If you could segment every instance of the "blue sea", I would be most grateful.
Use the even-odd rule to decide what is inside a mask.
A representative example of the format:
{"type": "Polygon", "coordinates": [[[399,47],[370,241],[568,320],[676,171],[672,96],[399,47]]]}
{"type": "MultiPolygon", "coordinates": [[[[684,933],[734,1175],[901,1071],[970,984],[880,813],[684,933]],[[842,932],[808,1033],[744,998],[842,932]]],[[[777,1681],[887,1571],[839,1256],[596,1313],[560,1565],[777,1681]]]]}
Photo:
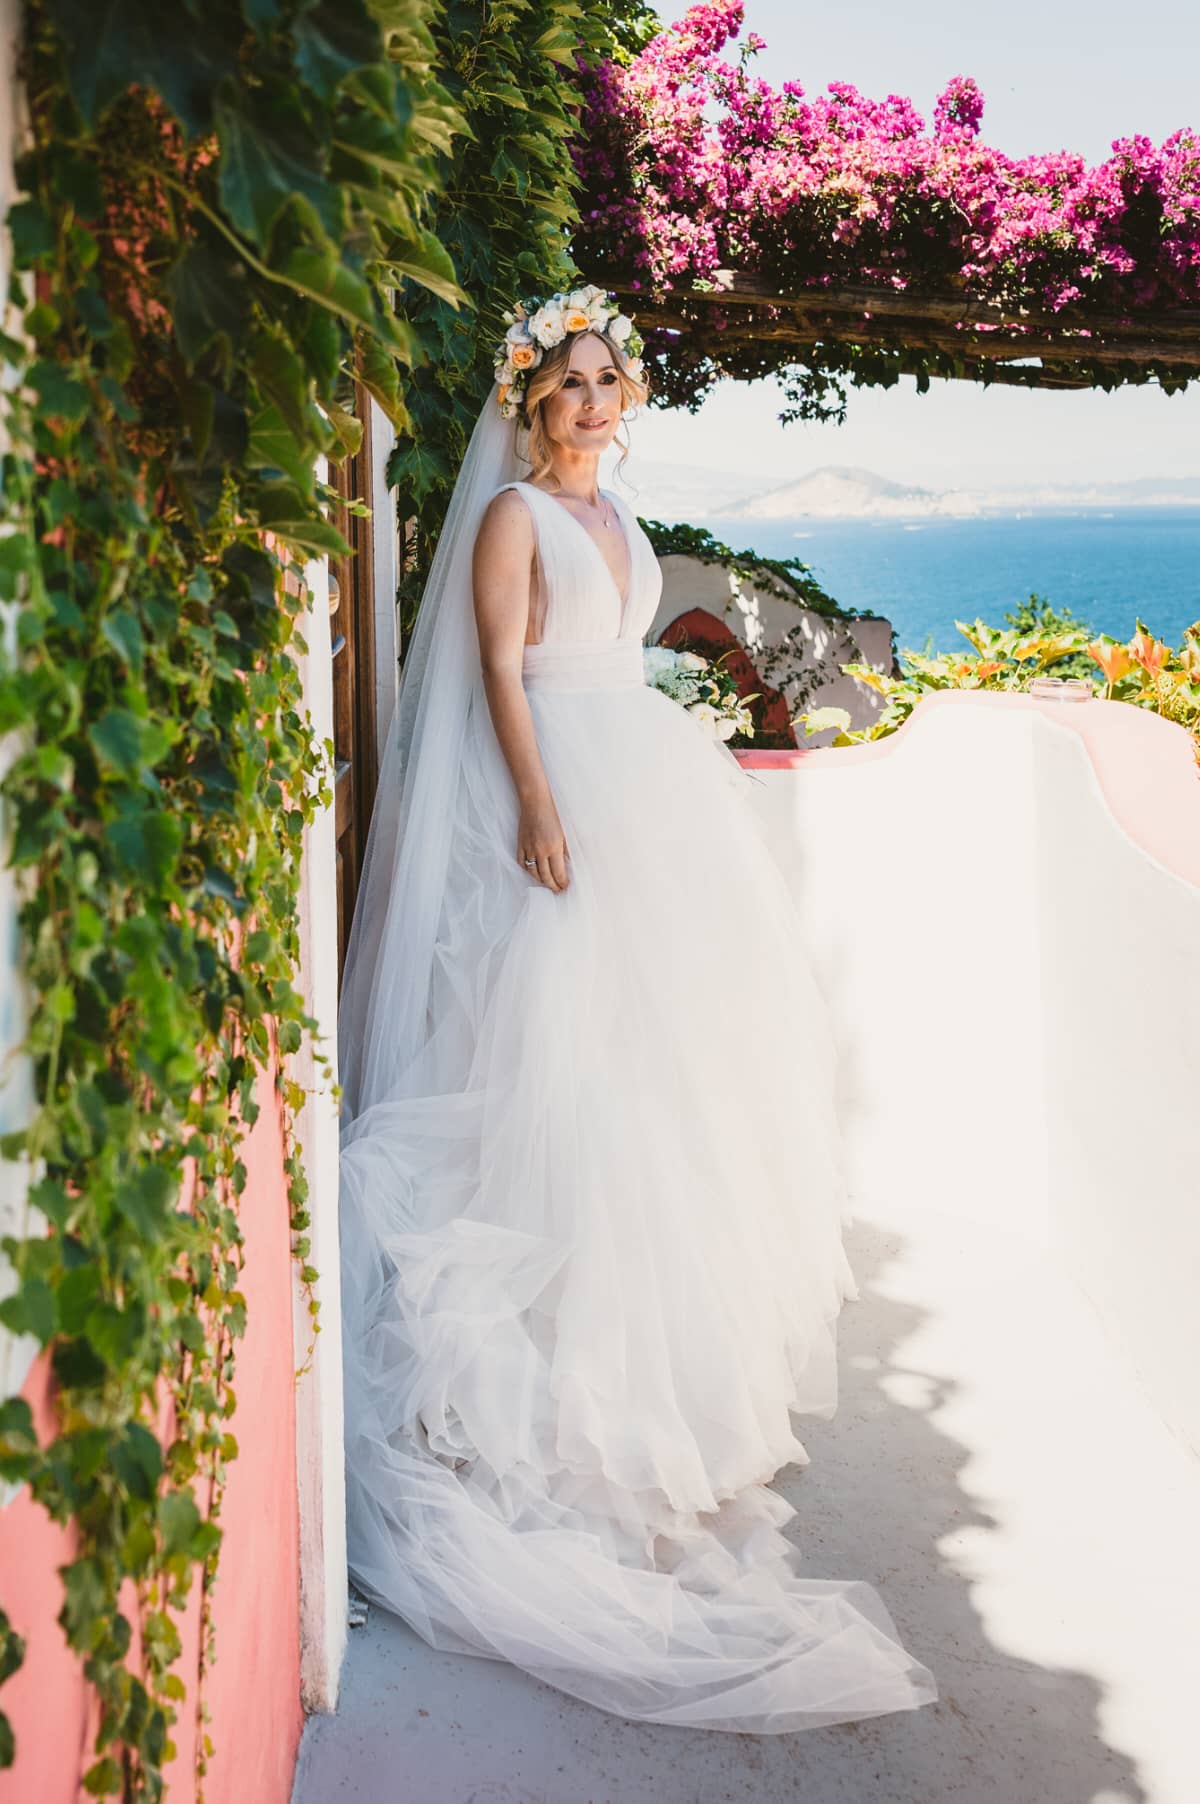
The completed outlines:
{"type": "Polygon", "coordinates": [[[892,620],[900,647],[921,650],[930,640],[935,651],[966,649],[953,620],[981,618],[1001,628],[1004,614],[1034,591],[1073,613],[1098,632],[1126,639],[1139,617],[1160,637],[1177,646],[1186,627],[1200,618],[1200,507],[1195,507],[917,521],[806,520],[769,522],[705,518],[703,525],[736,550],[751,548],[775,557],[797,556],[807,563],[824,588],[842,604],[881,614],[892,620]]]}

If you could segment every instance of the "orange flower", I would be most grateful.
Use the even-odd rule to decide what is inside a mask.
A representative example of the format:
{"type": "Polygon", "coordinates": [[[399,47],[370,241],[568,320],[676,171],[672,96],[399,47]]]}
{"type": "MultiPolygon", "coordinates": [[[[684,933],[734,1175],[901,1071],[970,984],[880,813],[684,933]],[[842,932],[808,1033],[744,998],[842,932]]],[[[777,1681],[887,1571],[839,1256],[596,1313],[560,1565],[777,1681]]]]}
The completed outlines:
{"type": "Polygon", "coordinates": [[[509,354],[514,369],[523,369],[531,367],[535,363],[536,353],[534,346],[517,344],[512,347],[509,354]]]}
{"type": "Polygon", "coordinates": [[[984,681],[1002,668],[1002,662],[995,660],[981,661],[974,664],[974,674],[980,681],[984,681]]]}
{"type": "Polygon", "coordinates": [[[1129,644],[1129,651],[1133,658],[1152,676],[1157,676],[1164,668],[1170,653],[1165,643],[1156,639],[1139,625],[1138,630],[1129,644]]]}
{"type": "Polygon", "coordinates": [[[564,325],[567,332],[576,332],[585,330],[590,326],[591,322],[587,313],[580,309],[573,309],[564,314],[564,325]]]}
{"type": "Polygon", "coordinates": [[[1113,685],[1129,674],[1133,667],[1133,661],[1127,648],[1123,645],[1099,639],[1090,643],[1086,648],[1088,654],[1099,666],[1109,684],[1113,685]]]}
{"type": "Polygon", "coordinates": [[[503,406],[507,400],[510,392],[510,385],[505,384],[501,384],[498,389],[497,400],[498,405],[503,406]]]}

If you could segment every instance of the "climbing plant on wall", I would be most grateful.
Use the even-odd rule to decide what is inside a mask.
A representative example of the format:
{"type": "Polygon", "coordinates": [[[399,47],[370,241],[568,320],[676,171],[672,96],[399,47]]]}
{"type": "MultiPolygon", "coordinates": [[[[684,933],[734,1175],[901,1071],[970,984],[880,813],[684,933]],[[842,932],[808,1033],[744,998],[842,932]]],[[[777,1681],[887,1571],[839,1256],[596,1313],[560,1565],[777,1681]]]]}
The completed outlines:
{"type": "MultiPolygon", "coordinates": [[[[30,1161],[45,1231],[4,1244],[17,1279],[0,1321],[48,1350],[56,1387],[57,1432],[42,1446],[20,1398],[0,1406],[0,1469],[75,1533],[59,1621],[98,1696],[97,1735],[83,1786],[91,1794],[156,1799],[184,1698],[174,1614],[198,1576],[207,1603],[220,1547],[220,1487],[235,1446],[234,1348],[246,1320],[239,1280],[245,1176],[238,1143],[258,1110],[259,1077],[281,1058],[286,1112],[301,1100],[285,1069],[308,1023],[294,981],[300,835],[320,792],[323,758],[301,713],[295,563],[341,547],[313,469],[357,439],[347,401],[355,375],[403,427],[402,372],[422,351],[390,297],[420,284],[452,301],[454,272],[425,219],[437,159],[462,124],[436,79],[434,47],[421,5],[367,0],[122,1],[38,0],[25,8],[22,69],[30,123],[9,223],[17,271],[2,342],[9,373],[0,592],[16,616],[16,654],[0,676],[0,726],[17,744],[3,792],[22,889],[24,962],[32,996],[33,1120],[0,1151],[30,1161]]],[[[297,1257],[309,1283],[301,1171],[290,1155],[297,1257]]],[[[20,1663],[20,1645],[7,1629],[0,1677],[20,1663]]]]}

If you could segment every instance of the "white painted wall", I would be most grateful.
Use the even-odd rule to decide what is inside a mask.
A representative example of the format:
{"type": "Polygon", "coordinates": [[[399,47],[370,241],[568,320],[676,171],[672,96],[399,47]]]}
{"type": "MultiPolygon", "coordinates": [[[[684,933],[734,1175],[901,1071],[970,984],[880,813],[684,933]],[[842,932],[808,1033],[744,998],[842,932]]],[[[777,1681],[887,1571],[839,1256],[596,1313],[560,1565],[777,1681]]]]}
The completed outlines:
{"type": "MultiPolygon", "coordinates": [[[[689,556],[674,554],[658,559],[663,575],[663,595],[646,637],[655,644],[672,621],[693,607],[703,607],[725,623],[743,642],[766,680],[783,691],[791,712],[832,705],[846,709],[855,728],[867,727],[884,708],[883,698],[841,673],[841,665],[860,661],[889,672],[892,667],[891,624],[882,618],[842,623],[791,603],[736,577],[720,565],[711,565],[689,556]],[[795,649],[787,659],[792,676],[764,665],[761,654],[772,652],[790,632],[795,649]]],[[[799,743],[815,747],[827,744],[835,735],[832,729],[806,738],[801,730],[799,743]]]]}
{"type": "MultiPolygon", "coordinates": [[[[1018,697],[961,696],[925,703],[898,736],[868,747],[818,753],[790,769],[755,770],[755,799],[800,906],[807,945],[832,1008],[852,1193],[865,1207],[884,1196],[894,1217],[904,1203],[1023,1234],[1083,1287],[1171,1426],[1200,1451],[1200,1170],[1195,1137],[1200,1067],[1200,889],[1150,854],[1116,818],[1097,776],[1108,736],[1136,724],[1148,813],[1169,792],[1179,803],[1173,823],[1181,853],[1200,844],[1200,781],[1178,788],[1179,762],[1192,756],[1182,730],[1114,704],[1037,705],[1018,697]],[[1075,730],[1084,708],[1091,712],[1089,742],[1075,730]]],[[[1021,1332],[1021,1298],[1012,1298],[1012,1333],[1021,1332]]]]}
{"type": "MultiPolygon", "coordinates": [[[[317,1020],[331,1072],[322,1076],[307,1041],[296,1059],[296,1077],[310,1093],[296,1127],[309,1188],[311,1263],[318,1269],[322,1327],[297,1390],[297,1465],[300,1523],[301,1694],[306,1711],[334,1710],[347,1632],[347,1597],[338,1205],[338,1119],[332,1085],[336,1081],[337,933],[334,817],[331,805],[320,812],[305,833],[300,901],[301,989],[308,1012],[317,1020]]],[[[318,742],[332,739],[333,710],[328,566],[316,561],[305,572],[310,605],[300,628],[309,649],[302,663],[304,698],[318,742]]],[[[297,1280],[295,1318],[296,1367],[304,1365],[312,1339],[310,1318],[297,1280]]]]}
{"type": "MultiPolygon", "coordinates": [[[[338,1115],[332,1085],[336,1081],[337,947],[336,849],[332,806],[322,811],[305,834],[300,904],[301,984],[307,1009],[319,1023],[332,1074],[321,1076],[307,1044],[298,1062],[297,1076],[310,1093],[297,1128],[310,1194],[312,1262],[318,1270],[322,1328],[297,1394],[297,1458],[300,1513],[302,1701],[309,1712],[335,1709],[348,1629],[338,1194],[338,1115]]],[[[374,515],[375,672],[378,743],[382,760],[398,687],[396,593],[399,571],[399,540],[394,503],[384,477],[393,437],[386,418],[372,400],[373,466],[370,499],[374,515]]],[[[303,664],[305,702],[318,741],[333,738],[333,701],[328,566],[317,561],[305,572],[310,605],[301,629],[309,650],[303,664]]],[[[311,1341],[310,1320],[298,1287],[295,1325],[297,1364],[304,1364],[311,1341]]]]}

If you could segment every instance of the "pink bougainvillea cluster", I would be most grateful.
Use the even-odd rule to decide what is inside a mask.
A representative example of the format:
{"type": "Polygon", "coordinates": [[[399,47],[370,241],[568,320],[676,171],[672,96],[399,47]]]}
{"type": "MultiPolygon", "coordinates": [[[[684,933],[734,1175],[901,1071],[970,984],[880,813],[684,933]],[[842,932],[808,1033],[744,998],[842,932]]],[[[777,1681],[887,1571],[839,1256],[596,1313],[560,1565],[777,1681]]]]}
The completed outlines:
{"type": "Polygon", "coordinates": [[[1067,151],[1013,159],[979,141],[984,99],[974,81],[957,75],[936,102],[932,130],[907,98],[871,100],[844,82],[811,99],[796,81],[776,89],[750,72],[750,58],[764,41],[749,33],[734,63],[721,55],[743,26],[743,0],[702,0],[624,67],[607,62],[583,73],[585,106],[576,158],[585,189],[576,258],[590,273],[631,272],[642,289],[661,295],[686,278],[719,282],[722,269],[775,277],[788,285],[851,283],[952,291],[1035,311],[1159,308],[1200,303],[1200,133],[1181,129],[1157,147],[1143,136],[1120,139],[1099,166],[1067,151]]]}

